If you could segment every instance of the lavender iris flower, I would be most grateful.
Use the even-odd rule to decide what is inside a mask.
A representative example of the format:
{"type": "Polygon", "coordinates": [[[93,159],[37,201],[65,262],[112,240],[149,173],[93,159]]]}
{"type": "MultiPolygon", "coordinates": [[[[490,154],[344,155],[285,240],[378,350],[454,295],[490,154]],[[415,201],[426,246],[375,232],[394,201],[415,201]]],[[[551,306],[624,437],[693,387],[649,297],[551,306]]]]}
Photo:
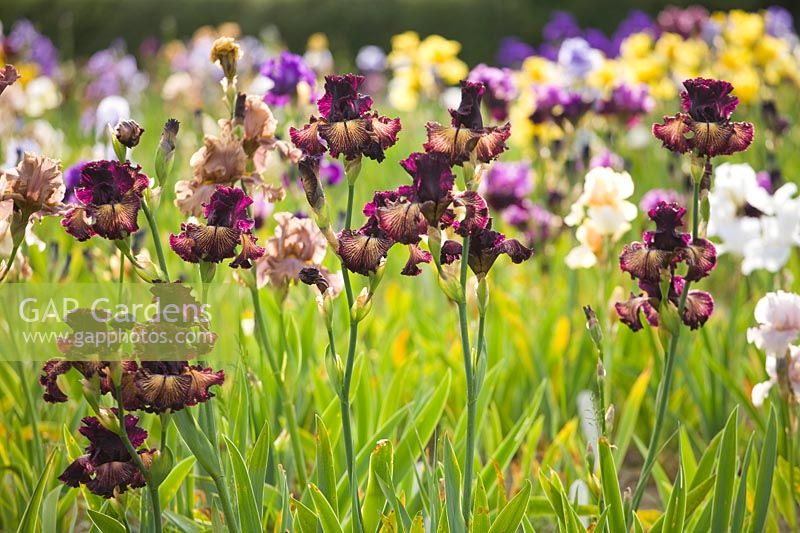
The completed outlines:
{"type": "Polygon", "coordinates": [[[512,36],[503,38],[500,43],[496,58],[498,64],[502,67],[517,69],[521,66],[525,59],[531,56],[535,55],[536,51],[532,46],[518,38],[512,36]]]}
{"type": "Polygon", "coordinates": [[[592,48],[586,40],[580,37],[573,37],[563,41],[558,53],[558,63],[572,79],[580,79],[584,77],[599,66],[603,60],[602,53],[596,49],[592,48]]]}
{"type": "Polygon", "coordinates": [[[765,12],[765,32],[774,37],[796,41],[797,37],[794,26],[793,18],[790,12],[785,8],[778,6],[770,6],[765,12]]]}
{"type": "Polygon", "coordinates": [[[44,75],[51,77],[58,75],[58,52],[51,40],[36,30],[32,22],[23,18],[15,23],[4,44],[8,55],[20,56],[25,60],[36,63],[44,75]]]}

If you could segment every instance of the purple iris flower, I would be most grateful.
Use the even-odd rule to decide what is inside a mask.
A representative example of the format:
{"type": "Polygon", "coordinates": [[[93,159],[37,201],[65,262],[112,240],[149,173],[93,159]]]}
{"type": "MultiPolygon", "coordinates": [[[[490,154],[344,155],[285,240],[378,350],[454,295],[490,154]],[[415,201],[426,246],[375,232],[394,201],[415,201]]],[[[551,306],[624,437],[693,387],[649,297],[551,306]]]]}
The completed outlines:
{"type": "Polygon", "coordinates": [[[502,39],[496,57],[497,63],[502,67],[517,69],[521,66],[525,59],[536,54],[536,50],[529,44],[516,37],[510,36],[502,39]]]}
{"type": "Polygon", "coordinates": [[[265,101],[271,105],[287,105],[297,93],[297,87],[300,82],[304,82],[313,88],[315,81],[315,74],[305,63],[303,57],[284,50],[279,56],[268,59],[261,67],[261,74],[272,81],[274,85],[268,91],[265,96],[265,101]]]}
{"type": "Polygon", "coordinates": [[[653,109],[655,103],[652,97],[650,96],[648,87],[642,84],[638,85],[633,85],[625,83],[621,83],[613,88],[608,97],[602,100],[598,101],[597,111],[602,115],[612,115],[618,117],[630,125],[636,122],[639,117],[648,113],[653,109]]]}
{"type": "Polygon", "coordinates": [[[555,43],[560,42],[566,39],[580,36],[582,32],[575,18],[571,13],[564,11],[554,11],[550,19],[543,29],[542,32],[544,40],[548,42],[555,43]]]}
{"type": "Polygon", "coordinates": [[[481,183],[481,193],[491,208],[497,211],[502,211],[513,205],[521,205],[526,198],[533,190],[533,172],[529,161],[521,161],[517,162],[497,162],[489,169],[481,183]]]}
{"type": "Polygon", "coordinates": [[[621,22],[613,36],[610,50],[612,58],[619,55],[620,47],[623,41],[628,37],[634,34],[644,32],[650,33],[655,39],[660,35],[660,31],[658,27],[651,17],[645,12],[637,10],[632,10],[627,17],[621,22]]]}
{"type": "Polygon", "coordinates": [[[573,37],[563,41],[558,53],[558,62],[564,69],[569,76],[574,79],[582,79],[593,70],[598,67],[603,60],[602,53],[594,48],[584,39],[580,37],[573,37]]]}
{"type": "Polygon", "coordinates": [[[783,38],[793,40],[797,39],[794,26],[793,18],[790,12],[785,8],[778,6],[770,6],[765,12],[765,30],[768,35],[779,38],[783,38]]]}
{"type": "Polygon", "coordinates": [[[53,76],[58,73],[58,52],[51,40],[36,30],[32,22],[24,18],[15,23],[4,44],[8,56],[19,56],[37,64],[44,75],[53,76]]]}
{"type": "Polygon", "coordinates": [[[345,172],[343,164],[338,160],[332,160],[324,157],[320,163],[319,175],[326,185],[332,186],[336,185],[343,180],[345,172]]]}
{"type": "Polygon", "coordinates": [[[649,212],[657,207],[661,203],[670,204],[674,203],[680,205],[684,204],[685,200],[683,196],[677,191],[669,189],[653,189],[646,192],[640,201],[639,206],[642,212],[649,212]]]}
{"type": "Polygon", "coordinates": [[[75,188],[79,185],[81,177],[81,170],[88,161],[82,160],[71,166],[65,170],[63,175],[66,189],[64,200],[64,203],[73,204],[77,199],[75,195],[75,188]]]}
{"type": "Polygon", "coordinates": [[[467,79],[472,82],[482,82],[487,88],[484,101],[494,119],[498,121],[502,121],[508,119],[508,107],[511,102],[517,95],[517,89],[514,80],[512,70],[505,68],[497,68],[488,66],[484,64],[479,64],[470,72],[467,79]]]}

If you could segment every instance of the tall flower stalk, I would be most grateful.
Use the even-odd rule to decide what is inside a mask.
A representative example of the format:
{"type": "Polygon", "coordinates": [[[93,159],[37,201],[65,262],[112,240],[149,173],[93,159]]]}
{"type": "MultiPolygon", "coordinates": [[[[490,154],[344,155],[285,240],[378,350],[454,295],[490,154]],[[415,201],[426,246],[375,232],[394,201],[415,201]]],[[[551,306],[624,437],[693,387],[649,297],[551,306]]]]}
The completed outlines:
{"type": "MultiPolygon", "coordinates": [[[[300,164],[300,174],[307,199],[320,229],[337,252],[342,263],[343,281],[349,311],[349,332],[348,347],[340,384],[336,389],[340,402],[354,530],[363,531],[363,521],[360,507],[351,418],[350,392],[357,349],[359,324],[369,313],[374,292],[381,279],[383,259],[392,243],[382,232],[375,220],[370,220],[360,230],[352,230],[355,189],[364,156],[379,162],[384,160],[384,151],[395,144],[401,127],[399,119],[382,116],[372,110],[373,98],[358,91],[365,77],[348,74],[342,76],[334,75],[325,77],[325,93],[317,102],[319,116],[315,116],[300,129],[290,128],[291,140],[305,154],[300,164]],[[327,152],[334,158],[344,156],[348,190],[344,228],[337,236],[332,230],[319,175],[320,157],[327,152]],[[369,277],[369,283],[359,295],[354,294],[350,271],[369,277]]],[[[330,348],[334,360],[339,356],[334,352],[332,334],[330,348]]]]}
{"type": "Polygon", "coordinates": [[[690,289],[690,285],[709,274],[716,263],[716,252],[712,244],[699,235],[702,205],[711,185],[712,157],[732,154],[747,149],[753,140],[754,129],[751,123],[730,121],[730,117],[738,104],[738,99],[730,94],[734,90],[729,82],[700,78],[685,80],[681,98],[682,112],[665,118],[662,124],[653,124],[653,133],[667,149],[679,153],[691,153],[694,161],[691,235],[678,232],[685,210],[674,204],[660,203],[648,213],[656,224],[656,232],[646,232],[642,242],[626,245],[620,257],[620,267],[636,279],[646,295],[634,296],[615,305],[622,321],[634,330],[642,328],[641,313],[651,325],[660,325],[669,338],[662,377],[657,392],[655,421],[642,469],[626,514],[626,522],[629,527],[640,503],[656,459],[674,375],[677,350],[682,330],[681,322],[694,330],[703,325],[713,311],[713,300],[709,294],[690,289]],[[679,263],[686,263],[686,274],[682,277],[674,273],[679,263]]]}

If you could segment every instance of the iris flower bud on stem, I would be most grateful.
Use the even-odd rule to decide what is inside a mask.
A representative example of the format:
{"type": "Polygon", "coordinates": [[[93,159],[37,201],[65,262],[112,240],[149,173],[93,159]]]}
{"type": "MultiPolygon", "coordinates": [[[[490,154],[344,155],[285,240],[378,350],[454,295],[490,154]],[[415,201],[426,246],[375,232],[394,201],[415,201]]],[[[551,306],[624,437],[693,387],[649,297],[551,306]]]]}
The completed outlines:
{"type": "Polygon", "coordinates": [[[129,237],[124,240],[115,240],[113,241],[116,246],[121,252],[131,263],[137,276],[146,282],[151,283],[162,279],[162,273],[158,271],[155,265],[151,263],[147,264],[143,264],[142,260],[134,256],[130,247],[129,237]]]}
{"type": "Polygon", "coordinates": [[[460,270],[457,264],[452,264],[450,265],[441,265],[441,266],[438,272],[438,282],[441,289],[446,296],[452,301],[457,303],[464,301],[465,297],[462,290],[459,276],[460,270]]]}
{"type": "MultiPolygon", "coordinates": [[[[603,334],[596,314],[592,307],[587,305],[587,306],[582,307],[586,317],[586,326],[590,336],[596,348],[600,351],[602,351],[603,334]]],[[[602,367],[602,363],[599,363],[598,368],[598,376],[600,375],[600,371],[602,367]]],[[[605,375],[605,371],[603,369],[603,375],[605,375]]]]}
{"type": "Polygon", "coordinates": [[[103,407],[97,410],[97,418],[102,426],[112,432],[116,434],[120,433],[120,426],[118,418],[116,414],[111,409],[103,407]]]}
{"type": "Polygon", "coordinates": [[[114,136],[119,143],[128,148],[132,148],[138,145],[141,137],[145,130],[135,121],[130,119],[128,120],[120,120],[116,125],[114,129],[114,136]]]}
{"type": "Polygon", "coordinates": [[[165,123],[155,157],[155,170],[157,181],[159,186],[163,186],[169,176],[172,169],[176,144],[176,140],[179,129],[179,123],[175,118],[170,118],[165,123]]]}
{"type": "Polygon", "coordinates": [[[127,148],[118,138],[113,127],[109,123],[108,127],[108,131],[113,150],[119,162],[124,164],[127,159],[127,148]]]}
{"type": "Polygon", "coordinates": [[[478,278],[478,282],[476,288],[476,294],[479,312],[480,316],[485,316],[488,305],[489,299],[489,293],[488,284],[485,276],[483,276],[478,278]]]}
{"type": "Polygon", "coordinates": [[[360,155],[353,159],[346,159],[344,163],[346,177],[349,185],[354,186],[360,174],[362,166],[362,158],[360,155]]]}
{"type": "Polygon", "coordinates": [[[235,85],[238,61],[242,56],[242,52],[241,48],[232,37],[220,37],[213,42],[210,57],[212,62],[219,65],[222,69],[225,77],[225,84],[226,92],[235,85]]]}

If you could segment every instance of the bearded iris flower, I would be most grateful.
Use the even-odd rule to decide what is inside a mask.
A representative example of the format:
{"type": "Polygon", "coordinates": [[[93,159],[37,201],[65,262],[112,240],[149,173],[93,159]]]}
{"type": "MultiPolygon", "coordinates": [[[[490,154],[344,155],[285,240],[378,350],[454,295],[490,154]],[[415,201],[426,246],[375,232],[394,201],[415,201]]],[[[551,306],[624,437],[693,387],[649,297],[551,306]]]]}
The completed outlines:
{"type": "MultiPolygon", "coordinates": [[[[508,239],[505,235],[491,229],[491,222],[484,228],[474,228],[470,235],[469,248],[467,256],[468,265],[475,275],[480,279],[485,277],[500,255],[507,254],[513,263],[518,264],[523,262],[532,256],[533,251],[515,239],[508,239]]],[[[455,241],[449,240],[442,244],[441,262],[448,265],[462,256],[462,245],[455,241]]]]}
{"type": "Polygon", "coordinates": [[[654,283],[658,283],[664,270],[674,271],[678,264],[682,262],[689,266],[685,278],[689,281],[697,281],[707,276],[716,265],[716,249],[710,241],[700,238],[693,240],[690,234],[678,231],[683,225],[683,217],[687,210],[677,205],[662,202],[648,212],[648,216],[656,223],[656,230],[643,233],[643,242],[634,242],[625,246],[620,256],[620,269],[630,274],[632,278],[654,283]]]}
{"type": "Polygon", "coordinates": [[[140,172],[141,167],[115,161],[101,160],[88,163],[81,168],[80,180],[75,190],[75,195],[79,203],[67,212],[62,221],[62,225],[68,233],[83,242],[96,234],[110,240],[121,240],[138,231],[138,213],[141,206],[143,192],[149,186],[149,178],[140,172]]]}
{"type": "Polygon", "coordinates": [[[224,370],[214,372],[212,369],[190,364],[186,361],[143,361],[133,376],[133,381],[143,410],[150,412],[159,413],[167,411],[175,411],[204,402],[215,395],[208,390],[211,386],[224,384],[224,370]]]}
{"type": "Polygon", "coordinates": [[[293,98],[297,98],[299,86],[304,83],[309,90],[313,88],[316,78],[314,72],[305,63],[302,56],[285,51],[278,56],[269,59],[261,66],[261,74],[270,80],[273,84],[264,97],[265,102],[271,105],[283,106],[289,104],[293,98]]]}
{"type": "Polygon", "coordinates": [[[376,272],[387,255],[389,250],[395,243],[379,226],[374,217],[370,217],[364,225],[359,230],[343,230],[338,236],[338,248],[337,252],[346,268],[353,272],[366,276],[376,272]]]}
{"type": "Polygon", "coordinates": [[[219,186],[203,209],[207,224],[186,223],[181,225],[182,233],[170,235],[170,245],[174,252],[187,262],[196,263],[204,262],[219,263],[228,258],[235,258],[230,267],[252,268],[252,261],[264,255],[264,249],[256,245],[257,238],[251,233],[255,222],[247,216],[247,207],[254,201],[239,188],[219,186]],[[236,249],[240,244],[241,248],[237,256],[236,249]]]}
{"type": "Polygon", "coordinates": [[[481,101],[486,89],[483,83],[464,80],[461,83],[461,101],[458,109],[449,109],[451,124],[447,126],[434,122],[426,123],[427,141],[423,146],[426,152],[446,154],[453,165],[460,165],[471,159],[473,154],[479,162],[487,163],[498,157],[506,148],[506,141],[510,135],[510,123],[497,127],[484,127],[481,111],[481,101]]]}
{"type": "MultiPolygon", "coordinates": [[[[98,418],[89,416],[82,419],[82,425],[79,430],[90,442],[85,450],[85,454],[80,456],[67,467],[58,479],[70,487],[77,487],[84,483],[91,492],[105,498],[110,498],[119,493],[123,493],[129,488],[137,488],[145,486],[145,479],[119,436],[102,425],[98,418]]],[[[125,415],[125,430],[133,447],[138,449],[144,442],[149,433],[137,425],[140,418],[132,415],[125,415]]],[[[149,468],[156,450],[152,449],[141,449],[136,452],[146,468],[149,468]]]]}
{"type": "Polygon", "coordinates": [[[535,111],[530,115],[529,119],[533,124],[552,123],[562,127],[566,122],[574,127],[586,113],[592,109],[592,102],[584,97],[581,93],[555,85],[534,86],[535,111]]]}
{"type": "MultiPolygon", "coordinates": [[[[645,292],[638,295],[631,293],[628,299],[615,304],[615,308],[622,322],[633,331],[637,331],[643,328],[642,315],[650,325],[655,327],[659,325],[658,309],[662,304],[663,296],[659,284],[640,280],[639,287],[645,292]]],[[[699,290],[689,290],[681,317],[682,322],[693,330],[703,326],[713,312],[714,306],[714,300],[709,293],[699,290]]],[[[683,277],[675,275],[671,281],[668,297],[668,301],[678,309],[682,295],[686,281],[683,277]]]]}
{"type": "Polygon", "coordinates": [[[485,84],[487,90],[485,103],[493,119],[500,121],[508,119],[510,105],[518,95],[518,91],[514,79],[512,70],[505,68],[497,68],[488,66],[485,64],[478,64],[470,73],[468,77],[468,81],[481,83],[485,84]]]}
{"type": "MultiPolygon", "coordinates": [[[[653,326],[659,325],[658,310],[667,301],[679,309],[686,282],[694,282],[708,276],[716,265],[716,250],[711,242],[700,238],[693,240],[690,234],[679,231],[683,224],[683,217],[686,210],[676,204],[661,202],[647,214],[656,223],[656,230],[644,232],[642,242],[634,242],[625,246],[620,256],[620,269],[639,281],[639,288],[644,292],[637,295],[632,293],[626,301],[615,303],[615,308],[622,322],[635,331],[642,329],[641,315],[653,326]],[[663,297],[661,284],[665,275],[670,280],[668,294],[663,297]],[[680,263],[686,263],[687,269],[685,276],[676,275],[676,269],[680,263]]],[[[714,303],[710,294],[704,291],[690,290],[687,295],[680,319],[692,329],[697,329],[707,321],[713,311],[714,303]]]]}
{"type": "Polygon", "coordinates": [[[320,116],[311,118],[309,123],[300,129],[290,128],[291,141],[307,155],[320,155],[328,151],[333,158],[343,154],[347,160],[354,160],[362,155],[380,162],[384,159],[384,151],[395,144],[401,127],[400,120],[382,116],[371,110],[373,103],[372,98],[357,91],[365,79],[362,75],[346,74],[325,77],[325,94],[317,103],[320,116]]]}
{"type": "Polygon", "coordinates": [[[730,94],[734,87],[727,81],[699,78],[684,81],[685,90],[681,92],[681,101],[683,112],[672,116],[665,116],[663,124],[654,124],[652,130],[655,137],[662,141],[664,147],[679,153],[693,152],[702,157],[712,157],[720,155],[729,155],[747,149],[753,141],[754,127],[750,122],[734,122],[729,119],[739,103],[738,98],[730,94]]]}

